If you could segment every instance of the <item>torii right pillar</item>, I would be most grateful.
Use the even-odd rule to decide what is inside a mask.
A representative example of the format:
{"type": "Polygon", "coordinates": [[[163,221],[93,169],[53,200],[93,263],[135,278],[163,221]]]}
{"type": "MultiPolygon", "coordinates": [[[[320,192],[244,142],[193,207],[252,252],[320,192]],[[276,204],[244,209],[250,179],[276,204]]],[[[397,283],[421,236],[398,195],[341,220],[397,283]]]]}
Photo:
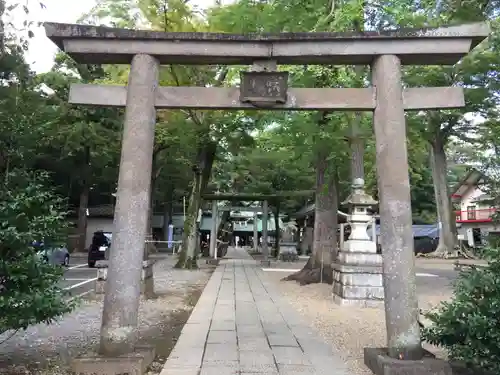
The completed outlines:
{"type": "Polygon", "coordinates": [[[372,67],[372,79],[377,95],[377,102],[373,119],[376,144],[376,157],[379,197],[379,207],[381,219],[381,240],[383,263],[383,275],[385,311],[389,356],[393,358],[408,359],[422,359],[422,350],[418,317],[419,313],[416,287],[411,202],[406,140],[406,127],[404,109],[400,59],[394,55],[383,55],[375,58],[372,67]]]}

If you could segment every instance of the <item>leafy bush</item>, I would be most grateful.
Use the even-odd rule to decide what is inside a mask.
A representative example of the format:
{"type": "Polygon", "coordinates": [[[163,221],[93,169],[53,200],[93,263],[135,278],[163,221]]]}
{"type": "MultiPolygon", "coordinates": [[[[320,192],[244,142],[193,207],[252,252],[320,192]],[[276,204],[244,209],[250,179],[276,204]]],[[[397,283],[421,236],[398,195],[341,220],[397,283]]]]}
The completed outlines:
{"type": "Polygon", "coordinates": [[[423,339],[432,344],[444,347],[448,352],[450,359],[460,361],[469,367],[486,371],[500,375],[500,251],[495,249],[489,249],[485,254],[488,260],[488,266],[484,268],[472,268],[461,272],[454,286],[454,296],[450,302],[443,302],[437,311],[425,315],[433,324],[423,329],[423,339]]]}
{"type": "Polygon", "coordinates": [[[30,325],[42,322],[49,323],[74,307],[74,303],[68,301],[64,291],[58,286],[63,274],[62,267],[43,263],[36,255],[36,251],[31,245],[34,240],[44,240],[46,244],[57,245],[64,235],[66,222],[62,208],[62,200],[53,194],[47,186],[47,175],[31,173],[19,170],[3,175],[0,184],[0,333],[10,330],[26,329],[30,325]]]}

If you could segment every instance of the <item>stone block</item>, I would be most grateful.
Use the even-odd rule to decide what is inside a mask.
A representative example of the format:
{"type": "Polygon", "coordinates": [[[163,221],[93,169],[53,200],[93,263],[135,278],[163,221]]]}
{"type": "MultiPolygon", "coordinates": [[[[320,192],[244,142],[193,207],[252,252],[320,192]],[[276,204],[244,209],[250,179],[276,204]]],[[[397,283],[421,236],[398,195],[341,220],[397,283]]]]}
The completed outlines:
{"type": "Polygon", "coordinates": [[[374,300],[362,299],[355,299],[343,298],[339,296],[334,294],[333,297],[333,302],[340,306],[358,307],[365,308],[380,308],[384,306],[384,300],[378,300],[372,299],[374,300]]]}
{"type": "Polygon", "coordinates": [[[401,360],[392,358],[387,355],[387,348],[364,348],[364,364],[376,375],[453,375],[453,370],[448,362],[437,358],[431,353],[427,351],[424,351],[424,357],[419,360],[401,360]]]}
{"type": "Polygon", "coordinates": [[[332,266],[333,270],[342,273],[353,273],[374,274],[383,274],[382,264],[376,265],[357,265],[353,264],[334,263],[332,266]]]}
{"type": "Polygon", "coordinates": [[[383,281],[382,274],[370,273],[347,273],[335,271],[333,273],[334,281],[347,286],[362,286],[383,287],[383,281]]]}
{"type": "Polygon", "coordinates": [[[125,374],[132,375],[143,375],[153,360],[155,355],[154,347],[144,346],[138,346],[133,354],[132,353],[115,357],[106,357],[99,355],[89,355],[78,357],[72,360],[71,364],[72,372],[77,375],[121,375],[125,374]]]}
{"type": "Polygon", "coordinates": [[[297,253],[293,253],[289,252],[290,253],[280,253],[279,256],[279,260],[286,262],[294,262],[299,261],[299,258],[297,253]]]}
{"type": "Polygon", "coordinates": [[[376,243],[370,240],[349,240],[344,243],[344,246],[342,250],[343,251],[347,252],[368,253],[376,253],[376,243]]]}
{"type": "Polygon", "coordinates": [[[353,299],[376,300],[384,300],[384,288],[381,286],[360,286],[344,285],[338,282],[334,282],[333,287],[333,294],[345,299],[353,299]]]}
{"type": "Polygon", "coordinates": [[[105,294],[105,290],[106,280],[98,279],[95,282],[95,287],[94,287],[96,296],[97,295],[103,295],[105,294]]]}
{"type": "MultiPolygon", "coordinates": [[[[154,286],[154,277],[153,270],[154,260],[148,260],[143,262],[143,268],[141,274],[141,293],[145,298],[149,299],[155,297],[154,286]]],[[[97,279],[95,283],[95,294],[100,295],[105,293],[105,286],[107,278],[108,268],[109,264],[107,260],[102,260],[97,262],[96,261],[97,275],[97,279]]]]}
{"type": "Polygon", "coordinates": [[[206,260],[206,264],[217,266],[219,265],[220,261],[220,259],[219,258],[215,259],[214,258],[210,258],[206,260]]]}
{"type": "MultiPolygon", "coordinates": [[[[101,269],[109,268],[108,267],[109,265],[109,261],[107,260],[99,260],[95,262],[95,267],[98,271],[101,269]]],[[[99,276],[99,272],[98,273],[98,278],[99,276]]]]}
{"type": "MultiPolygon", "coordinates": [[[[378,307],[383,303],[384,297],[382,270],[382,266],[368,266],[359,264],[355,265],[347,265],[340,262],[333,265],[333,299],[336,304],[344,306],[373,307],[378,307]]],[[[373,255],[381,256],[378,253],[373,255]]]]}
{"type": "Polygon", "coordinates": [[[364,252],[350,252],[340,251],[337,258],[338,263],[342,264],[346,264],[360,266],[382,266],[382,259],[381,254],[364,252]]]}
{"type": "Polygon", "coordinates": [[[261,260],[260,265],[263,267],[270,267],[271,265],[271,261],[269,260],[261,260]]]}

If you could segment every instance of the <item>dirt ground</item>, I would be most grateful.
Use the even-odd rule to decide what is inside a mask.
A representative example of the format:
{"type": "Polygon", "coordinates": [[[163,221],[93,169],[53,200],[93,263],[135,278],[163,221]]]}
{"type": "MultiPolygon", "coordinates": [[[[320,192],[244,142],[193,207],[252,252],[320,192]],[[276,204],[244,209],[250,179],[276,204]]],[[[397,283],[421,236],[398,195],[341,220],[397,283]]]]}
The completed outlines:
{"type": "MultiPolygon", "coordinates": [[[[102,298],[85,301],[73,312],[52,325],[38,325],[30,328],[26,331],[15,335],[0,346],[0,374],[15,375],[71,375],[70,362],[73,357],[87,353],[95,352],[99,341],[99,333],[102,310],[102,298]]],[[[153,345],[156,349],[156,357],[149,369],[148,375],[158,374],[180,335],[182,329],[211,275],[213,268],[203,264],[199,270],[190,271],[173,269],[174,259],[166,259],[155,263],[155,290],[158,297],[151,300],[142,300],[139,313],[139,339],[142,344],[153,345]]],[[[5,338],[1,336],[0,343],[5,338]]]]}
{"type": "MultiPolygon", "coordinates": [[[[312,329],[316,331],[324,340],[332,346],[332,350],[337,353],[345,360],[352,375],[373,375],[363,363],[363,347],[382,347],[386,345],[386,335],[385,316],[383,308],[370,308],[342,307],[333,303],[332,296],[332,286],[325,284],[313,284],[305,286],[300,286],[294,281],[280,281],[283,277],[287,276],[288,272],[264,272],[266,278],[274,283],[284,297],[310,324],[312,329]]],[[[419,296],[419,307],[425,310],[433,308],[443,301],[451,298],[451,288],[444,285],[437,288],[429,288],[424,284],[421,289],[417,286],[419,296]]],[[[440,357],[444,357],[445,353],[437,348],[426,345],[424,347],[440,357]]],[[[296,263],[293,268],[300,268],[296,263]]]]}

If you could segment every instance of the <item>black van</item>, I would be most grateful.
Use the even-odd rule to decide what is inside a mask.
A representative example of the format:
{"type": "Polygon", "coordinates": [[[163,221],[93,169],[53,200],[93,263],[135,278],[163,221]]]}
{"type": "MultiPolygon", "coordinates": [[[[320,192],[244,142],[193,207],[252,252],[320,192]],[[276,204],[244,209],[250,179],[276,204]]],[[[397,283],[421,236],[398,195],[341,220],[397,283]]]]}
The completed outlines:
{"type": "Polygon", "coordinates": [[[92,242],[88,250],[88,267],[91,268],[95,267],[95,263],[99,260],[104,260],[106,255],[106,251],[110,248],[112,235],[110,232],[96,231],[93,235],[92,242]]]}

